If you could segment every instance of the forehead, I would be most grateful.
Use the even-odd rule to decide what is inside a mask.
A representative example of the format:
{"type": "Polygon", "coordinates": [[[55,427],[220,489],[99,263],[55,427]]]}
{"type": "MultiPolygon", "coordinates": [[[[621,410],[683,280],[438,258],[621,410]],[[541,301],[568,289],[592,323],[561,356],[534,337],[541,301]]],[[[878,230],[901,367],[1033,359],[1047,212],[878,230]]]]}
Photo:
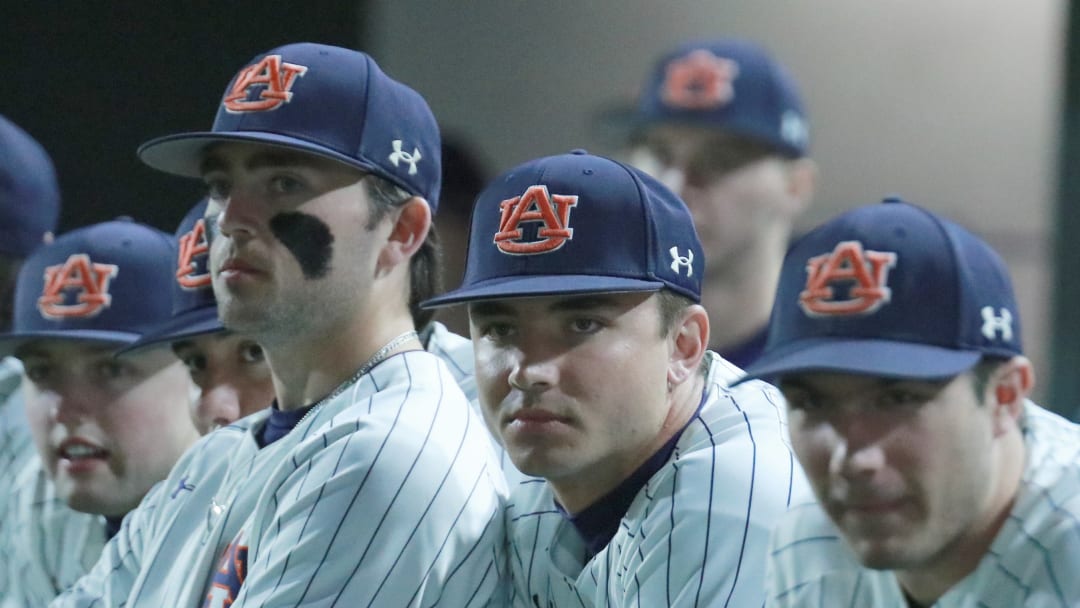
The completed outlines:
{"type": "Polygon", "coordinates": [[[230,350],[236,347],[254,341],[245,336],[228,331],[223,331],[189,337],[172,342],[173,351],[185,351],[220,352],[230,350]]]}
{"type": "Polygon", "coordinates": [[[111,356],[120,345],[104,342],[76,340],[51,339],[33,341],[20,346],[14,354],[17,358],[24,359],[33,357],[44,358],[64,359],[97,358],[103,356],[111,356]]]}

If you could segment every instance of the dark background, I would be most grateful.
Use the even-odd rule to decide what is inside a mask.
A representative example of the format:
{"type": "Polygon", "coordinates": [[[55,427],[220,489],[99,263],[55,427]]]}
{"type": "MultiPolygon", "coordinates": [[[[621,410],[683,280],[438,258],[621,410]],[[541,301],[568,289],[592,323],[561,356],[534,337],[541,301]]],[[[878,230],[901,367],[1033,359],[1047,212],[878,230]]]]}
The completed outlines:
{"type": "Polygon", "coordinates": [[[34,1],[5,3],[0,25],[0,112],[40,141],[56,164],[63,198],[60,232],[124,214],[172,233],[183,216],[204,192],[200,182],[166,175],[141,165],[134,153],[139,144],[151,138],[176,132],[209,130],[223,90],[236,71],[258,53],[288,42],[310,41],[359,48],[363,1],[282,2],[245,0],[214,3],[148,2],[144,3],[34,1]]]}

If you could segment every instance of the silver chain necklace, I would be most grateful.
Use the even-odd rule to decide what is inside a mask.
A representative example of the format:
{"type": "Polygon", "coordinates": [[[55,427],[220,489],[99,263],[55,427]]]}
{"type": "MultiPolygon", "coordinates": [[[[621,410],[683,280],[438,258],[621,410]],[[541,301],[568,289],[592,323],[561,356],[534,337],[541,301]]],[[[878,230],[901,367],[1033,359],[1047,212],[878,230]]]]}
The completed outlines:
{"type": "Polygon", "coordinates": [[[309,409],[293,428],[297,428],[311,415],[320,409],[324,404],[328,403],[389,356],[392,351],[410,339],[419,338],[416,330],[410,330],[399,335],[392,339],[377,351],[350,377],[340,384],[326,396],[309,409]]]}

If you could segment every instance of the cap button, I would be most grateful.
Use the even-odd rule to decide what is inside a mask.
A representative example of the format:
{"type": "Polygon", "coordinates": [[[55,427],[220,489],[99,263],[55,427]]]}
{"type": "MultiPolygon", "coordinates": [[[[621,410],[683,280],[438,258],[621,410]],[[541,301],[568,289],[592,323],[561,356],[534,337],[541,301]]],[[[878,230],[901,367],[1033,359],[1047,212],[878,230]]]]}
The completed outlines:
{"type": "Polygon", "coordinates": [[[884,198],[882,202],[885,203],[904,203],[905,201],[898,195],[889,195],[884,198]]]}
{"type": "Polygon", "coordinates": [[[577,155],[588,155],[588,154],[587,150],[581,148],[577,148],[570,151],[570,154],[577,155]]]}

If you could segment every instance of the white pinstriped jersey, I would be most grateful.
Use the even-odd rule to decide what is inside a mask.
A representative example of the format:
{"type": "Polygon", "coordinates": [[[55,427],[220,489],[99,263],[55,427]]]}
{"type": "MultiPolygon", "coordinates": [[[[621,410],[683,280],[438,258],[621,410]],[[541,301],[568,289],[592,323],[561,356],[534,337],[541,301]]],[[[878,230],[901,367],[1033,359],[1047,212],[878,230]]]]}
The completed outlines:
{"type": "MultiPolygon", "coordinates": [[[[483,421],[483,414],[478,399],[478,389],[475,377],[475,362],[472,343],[469,339],[453,333],[440,322],[431,322],[431,334],[426,344],[426,349],[444,360],[455,379],[479,416],[483,421]]],[[[495,451],[505,478],[510,487],[528,478],[517,470],[496,436],[490,434],[495,451]]]]}
{"type": "Polygon", "coordinates": [[[104,517],[74,511],[55,495],[55,488],[36,453],[16,478],[10,507],[6,519],[0,522],[3,532],[0,541],[7,544],[8,575],[0,607],[5,608],[44,606],[62,591],[76,582],[98,560],[106,540],[104,517]]]}
{"type": "Polygon", "coordinates": [[[544,480],[525,481],[512,490],[507,516],[514,606],[531,608],[720,606],[755,608],[764,602],[764,566],[770,528],[791,503],[806,501],[811,492],[788,444],[784,401],[778,390],[758,380],[728,387],[743,371],[712,352],[703,405],[679,438],[671,457],[636,495],[610,543],[586,563],[583,538],[556,507],[553,492],[544,480]]]}
{"type": "Polygon", "coordinates": [[[16,358],[0,358],[0,600],[7,595],[4,591],[10,588],[7,578],[8,546],[5,542],[2,529],[2,523],[7,520],[7,510],[18,473],[35,452],[23,411],[23,402],[20,388],[22,373],[22,366],[16,358]]]}
{"type": "MultiPolygon", "coordinates": [[[[1028,401],[1025,407],[1026,466],[1018,496],[1007,520],[976,569],[932,605],[936,608],[1075,608],[1080,602],[1080,427],[1028,401]]],[[[895,576],[889,571],[863,569],[823,510],[814,502],[794,507],[775,531],[768,564],[769,607],[842,607],[907,608],[907,604],[895,576]]]]}
{"type": "Polygon", "coordinates": [[[207,435],[183,456],[166,481],[158,485],[128,517],[91,572],[52,605],[57,606],[167,606],[175,608],[231,605],[209,584],[226,550],[246,553],[243,583],[231,607],[250,606],[484,606],[501,598],[505,535],[501,517],[506,490],[481,420],[473,412],[444,364],[428,352],[416,351],[394,355],[320,406],[277,441],[259,450],[254,434],[269,415],[264,411],[207,435]]]}

